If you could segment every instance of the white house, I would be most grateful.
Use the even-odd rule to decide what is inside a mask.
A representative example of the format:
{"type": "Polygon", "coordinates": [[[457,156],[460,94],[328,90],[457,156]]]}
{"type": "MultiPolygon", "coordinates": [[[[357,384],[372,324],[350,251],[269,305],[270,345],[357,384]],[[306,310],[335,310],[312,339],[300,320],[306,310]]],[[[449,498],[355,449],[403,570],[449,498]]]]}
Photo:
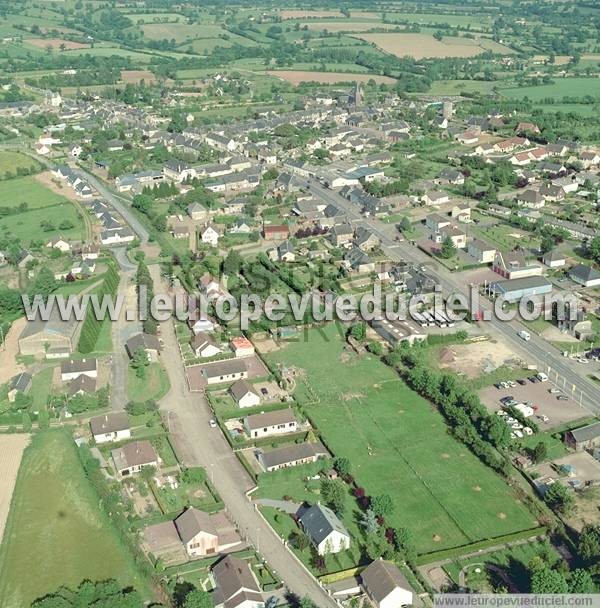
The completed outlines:
{"type": "Polygon", "coordinates": [[[244,420],[244,426],[249,437],[254,438],[259,438],[296,432],[298,429],[298,424],[293,411],[290,407],[286,409],[246,416],[244,420]]]}
{"type": "Polygon", "coordinates": [[[260,588],[252,571],[247,562],[232,555],[228,555],[212,567],[211,575],[214,585],[214,590],[212,599],[215,608],[261,608],[265,606],[260,588]]]}
{"type": "Polygon", "coordinates": [[[421,198],[422,202],[426,205],[437,205],[444,204],[449,202],[449,196],[446,192],[440,191],[427,191],[421,198]]]}
{"type": "Polygon", "coordinates": [[[197,357],[206,358],[215,356],[221,353],[221,349],[219,347],[210,336],[204,332],[198,332],[191,337],[190,344],[192,349],[197,357]]]}
{"type": "Polygon", "coordinates": [[[259,395],[249,383],[244,380],[239,380],[230,387],[230,394],[240,408],[245,408],[254,407],[260,404],[261,400],[259,395]]]}
{"type": "Polygon", "coordinates": [[[579,284],[585,287],[595,287],[600,286],[600,272],[593,268],[593,267],[582,264],[578,264],[570,269],[568,273],[570,279],[579,284]]]}
{"type": "Polygon", "coordinates": [[[218,246],[218,240],[220,236],[218,232],[212,225],[208,224],[200,233],[201,239],[202,242],[208,244],[212,246],[218,246]]]}
{"type": "Polygon", "coordinates": [[[376,608],[398,608],[413,604],[413,592],[407,580],[394,563],[380,559],[371,563],[361,574],[361,582],[366,593],[376,608]]]}
{"type": "Polygon", "coordinates": [[[97,361],[95,358],[89,359],[85,359],[64,361],[61,365],[61,379],[63,382],[75,379],[82,375],[86,375],[90,378],[97,378],[97,361]]]}
{"type": "Polygon", "coordinates": [[[245,357],[253,355],[255,352],[252,342],[243,336],[239,336],[233,338],[230,343],[236,357],[245,357]]]}
{"type": "Polygon", "coordinates": [[[69,242],[61,237],[57,237],[52,239],[46,243],[46,247],[56,249],[63,253],[67,253],[71,250],[71,246],[69,242]]]}
{"type": "Polygon", "coordinates": [[[128,417],[125,412],[115,412],[99,416],[90,419],[90,428],[95,442],[99,444],[114,441],[120,441],[131,437],[130,427],[128,417]]]}
{"type": "Polygon", "coordinates": [[[299,517],[299,523],[316,549],[319,555],[324,555],[340,552],[349,549],[351,541],[351,537],[342,523],[332,510],[327,507],[320,504],[316,504],[305,510],[299,517]]]}

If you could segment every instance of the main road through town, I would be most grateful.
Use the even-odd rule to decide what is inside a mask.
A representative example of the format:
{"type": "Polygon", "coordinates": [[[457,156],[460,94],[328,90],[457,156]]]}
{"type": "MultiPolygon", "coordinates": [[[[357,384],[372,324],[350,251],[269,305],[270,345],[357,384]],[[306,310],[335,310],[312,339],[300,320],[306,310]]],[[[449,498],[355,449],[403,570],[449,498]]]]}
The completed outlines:
{"type": "MultiPolygon", "coordinates": [[[[589,372],[589,368],[562,356],[559,350],[538,336],[532,335],[530,341],[525,341],[518,337],[518,332],[525,328],[519,321],[503,322],[494,315],[491,303],[482,297],[480,309],[489,313],[490,319],[481,323],[487,323],[524,359],[536,365],[540,371],[547,372],[550,378],[593,414],[600,414],[600,388],[584,375],[589,372]]],[[[352,221],[354,225],[361,225],[368,228],[378,236],[387,255],[394,261],[402,260],[428,266],[428,273],[439,282],[445,294],[458,293],[468,296],[469,287],[459,277],[444,269],[433,268],[432,259],[422,251],[406,241],[395,241],[399,233],[393,224],[387,224],[375,218],[364,218],[357,207],[338,193],[323,186],[318,180],[312,178],[298,179],[316,198],[334,206],[345,213],[352,221]]]]}

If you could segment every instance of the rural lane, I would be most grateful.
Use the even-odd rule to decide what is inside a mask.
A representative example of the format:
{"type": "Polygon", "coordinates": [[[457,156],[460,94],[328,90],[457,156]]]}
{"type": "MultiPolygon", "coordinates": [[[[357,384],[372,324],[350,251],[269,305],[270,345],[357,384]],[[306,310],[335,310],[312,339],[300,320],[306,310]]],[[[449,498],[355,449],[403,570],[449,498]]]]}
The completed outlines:
{"type": "MultiPolygon", "coordinates": [[[[160,407],[166,418],[176,448],[185,465],[204,467],[226,506],[230,516],[249,543],[256,548],[276,574],[276,578],[282,580],[289,589],[300,597],[307,596],[320,608],[331,608],[339,606],[304,568],[283,544],[281,540],[262,518],[245,494],[255,485],[235,455],[219,429],[208,426],[212,413],[203,393],[189,391],[173,323],[168,321],[159,325],[164,346],[161,358],[170,379],[171,389],[161,402],[160,407]]],[[[150,265],[150,270],[157,291],[168,293],[157,265],[150,265]]]]}

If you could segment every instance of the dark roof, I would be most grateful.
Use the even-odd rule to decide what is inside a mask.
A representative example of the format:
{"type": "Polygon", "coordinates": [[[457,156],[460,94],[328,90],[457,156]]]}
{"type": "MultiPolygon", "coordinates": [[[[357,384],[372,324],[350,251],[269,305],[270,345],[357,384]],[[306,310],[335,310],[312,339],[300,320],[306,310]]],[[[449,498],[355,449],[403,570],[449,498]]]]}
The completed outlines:
{"type": "Polygon", "coordinates": [[[377,603],[384,599],[398,587],[407,590],[412,590],[407,580],[394,563],[380,559],[371,563],[361,574],[361,578],[370,595],[377,603]]]}
{"type": "Polygon", "coordinates": [[[130,428],[128,417],[125,412],[114,412],[95,417],[90,420],[90,427],[93,435],[103,434],[125,430],[130,428]]]}
{"type": "Polygon", "coordinates": [[[585,282],[592,280],[600,279],[600,273],[592,267],[583,264],[578,264],[569,270],[569,276],[575,276],[579,279],[585,282]]]}
{"type": "Polygon", "coordinates": [[[142,440],[129,443],[118,449],[112,450],[111,454],[119,470],[130,467],[147,465],[158,461],[158,457],[154,448],[150,442],[146,440],[142,440]]]}
{"type": "Polygon", "coordinates": [[[81,374],[70,382],[68,388],[68,392],[69,396],[73,396],[77,394],[81,391],[89,394],[96,392],[96,380],[84,374],[81,374]]]}
{"type": "Polygon", "coordinates": [[[258,393],[254,389],[251,384],[244,380],[238,380],[230,387],[230,391],[232,395],[237,402],[247,394],[250,393],[254,394],[258,396],[258,393]]]}
{"type": "Polygon", "coordinates": [[[600,436],[600,422],[596,422],[586,426],[576,429],[569,431],[574,440],[578,442],[581,442],[590,440],[600,436]]]}
{"type": "Polygon", "coordinates": [[[292,409],[288,408],[282,410],[278,410],[270,412],[251,415],[246,417],[245,422],[246,425],[250,430],[255,429],[296,422],[296,418],[292,409]]]}
{"type": "Polygon", "coordinates": [[[133,336],[127,341],[125,346],[130,358],[139,349],[160,351],[161,347],[158,338],[154,335],[144,333],[140,333],[133,336]]]}
{"type": "Polygon", "coordinates": [[[84,372],[94,371],[97,370],[97,360],[94,358],[90,359],[82,359],[65,361],[61,363],[61,374],[65,374],[77,372],[83,373],[84,372]]]}
{"type": "Polygon", "coordinates": [[[176,518],[174,522],[182,542],[187,543],[201,532],[217,537],[217,531],[209,515],[208,514],[193,507],[190,507],[176,518]]]}
{"type": "Polygon", "coordinates": [[[233,374],[241,373],[248,370],[244,362],[237,359],[231,359],[229,360],[221,361],[204,367],[202,371],[205,377],[212,378],[233,374]]]}
{"type": "Polygon", "coordinates": [[[307,509],[300,517],[299,520],[305,532],[311,539],[317,545],[327,538],[334,530],[346,536],[350,535],[342,523],[332,510],[325,506],[320,504],[316,504],[307,509]]]}
{"type": "MultiPolygon", "coordinates": [[[[258,601],[262,601],[262,597],[260,594],[260,589],[253,575],[247,562],[229,554],[228,556],[212,567],[212,571],[217,587],[213,598],[215,605],[227,602],[232,598],[245,590],[257,595],[258,601]]],[[[239,602],[226,605],[235,606],[239,602]]]]}
{"type": "Polygon", "coordinates": [[[307,458],[318,456],[327,456],[329,451],[319,442],[314,443],[305,443],[295,444],[274,449],[270,451],[261,454],[261,459],[263,464],[266,469],[273,467],[295,462],[307,458]]]}
{"type": "Polygon", "coordinates": [[[30,386],[32,381],[32,377],[28,372],[23,372],[11,378],[9,386],[10,390],[15,390],[23,392],[27,390],[30,386]]]}

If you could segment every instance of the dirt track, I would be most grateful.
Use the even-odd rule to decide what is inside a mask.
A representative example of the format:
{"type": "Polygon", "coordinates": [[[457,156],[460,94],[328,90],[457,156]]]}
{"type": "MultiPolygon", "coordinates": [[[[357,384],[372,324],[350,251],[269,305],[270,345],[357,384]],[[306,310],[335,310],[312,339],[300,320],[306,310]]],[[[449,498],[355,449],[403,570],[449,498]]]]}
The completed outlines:
{"type": "Polygon", "coordinates": [[[27,322],[25,316],[14,321],[5,337],[5,341],[4,348],[0,348],[0,384],[4,384],[17,374],[25,370],[24,366],[16,362],[15,358],[18,353],[18,339],[27,322]]]}
{"type": "Polygon", "coordinates": [[[30,440],[30,436],[26,434],[12,434],[10,435],[0,435],[0,542],[3,536],[6,520],[8,516],[14,488],[23,452],[30,440]]]}

